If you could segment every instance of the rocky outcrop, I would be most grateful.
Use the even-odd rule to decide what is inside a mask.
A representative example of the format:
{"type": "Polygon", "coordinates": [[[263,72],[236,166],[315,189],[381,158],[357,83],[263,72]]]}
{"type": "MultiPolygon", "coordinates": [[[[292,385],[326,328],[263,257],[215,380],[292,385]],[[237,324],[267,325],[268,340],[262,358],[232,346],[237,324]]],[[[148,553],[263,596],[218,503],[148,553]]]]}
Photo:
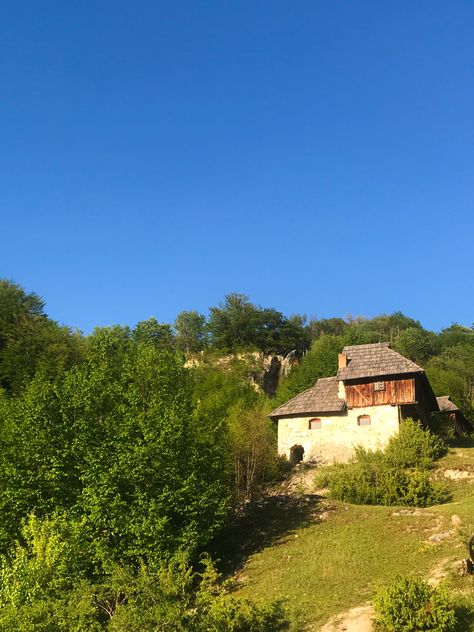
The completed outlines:
{"type": "MultiPolygon", "coordinates": [[[[219,357],[215,361],[215,366],[225,371],[230,369],[232,365],[232,361],[236,359],[248,363],[248,368],[252,383],[257,390],[261,390],[271,397],[275,395],[276,391],[281,380],[288,375],[292,367],[298,363],[298,357],[295,350],[294,350],[285,355],[268,355],[261,352],[256,352],[238,353],[235,355],[227,355],[219,357]]],[[[198,366],[204,362],[202,354],[188,357],[186,360],[185,366],[190,368],[198,366]]]]}
{"type": "Polygon", "coordinates": [[[291,369],[298,361],[296,355],[296,351],[292,351],[286,355],[263,356],[263,373],[261,377],[258,381],[260,386],[265,393],[271,397],[275,395],[276,391],[281,380],[286,377],[291,369]]]}

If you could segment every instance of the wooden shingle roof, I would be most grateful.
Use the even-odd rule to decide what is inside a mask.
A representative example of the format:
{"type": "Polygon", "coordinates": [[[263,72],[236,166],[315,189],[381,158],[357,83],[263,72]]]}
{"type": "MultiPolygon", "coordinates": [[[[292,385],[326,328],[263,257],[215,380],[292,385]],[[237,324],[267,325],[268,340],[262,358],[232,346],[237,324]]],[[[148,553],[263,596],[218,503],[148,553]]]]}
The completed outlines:
{"type": "Polygon", "coordinates": [[[451,401],[450,396],[441,396],[436,398],[438,403],[439,409],[442,412],[453,412],[460,411],[458,407],[455,403],[451,401]]]}
{"type": "Polygon", "coordinates": [[[374,344],[356,345],[344,347],[342,354],[347,355],[347,366],[339,369],[337,375],[338,379],[343,380],[357,379],[411,373],[424,373],[423,369],[413,362],[390,348],[389,343],[376,343],[374,344]]]}
{"type": "Polygon", "coordinates": [[[346,405],[345,400],[338,397],[338,383],[339,381],[337,377],[320,378],[315,385],[293,398],[270,413],[270,417],[278,417],[301,414],[313,414],[333,412],[340,412],[345,410],[346,405]]]}

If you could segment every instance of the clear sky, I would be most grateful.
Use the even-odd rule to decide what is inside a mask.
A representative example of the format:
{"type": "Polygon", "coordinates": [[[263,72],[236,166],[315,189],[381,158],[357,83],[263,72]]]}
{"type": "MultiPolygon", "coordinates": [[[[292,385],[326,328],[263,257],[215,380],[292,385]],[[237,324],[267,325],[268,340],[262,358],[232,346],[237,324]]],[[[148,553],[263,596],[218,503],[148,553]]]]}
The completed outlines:
{"type": "Polygon", "coordinates": [[[255,0],[225,1],[3,0],[0,7],[0,205],[1,221],[0,274],[43,296],[50,317],[88,332],[95,325],[132,324],[152,316],[169,323],[183,308],[206,312],[229,292],[245,292],[257,304],[319,317],[375,314],[400,310],[436,330],[455,321],[468,325],[474,321],[474,3],[470,1],[341,1],[255,0]]]}

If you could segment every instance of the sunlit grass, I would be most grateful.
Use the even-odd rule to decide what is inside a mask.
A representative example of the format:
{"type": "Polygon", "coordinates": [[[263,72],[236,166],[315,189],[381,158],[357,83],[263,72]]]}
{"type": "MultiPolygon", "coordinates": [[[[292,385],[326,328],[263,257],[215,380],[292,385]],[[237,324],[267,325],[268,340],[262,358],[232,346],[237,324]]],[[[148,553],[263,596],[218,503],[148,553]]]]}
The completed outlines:
{"type": "MultiPolygon", "coordinates": [[[[405,508],[360,506],[324,501],[321,508],[325,514],[323,521],[302,524],[285,533],[276,541],[251,556],[238,576],[241,587],[238,594],[254,598],[283,598],[290,614],[293,630],[318,629],[333,615],[371,600],[376,589],[399,575],[414,574],[428,579],[438,569],[448,585],[469,599],[474,587],[472,578],[460,578],[456,566],[467,554],[465,542],[468,533],[474,533],[474,484],[463,481],[447,481],[452,498],[447,504],[425,509],[409,510],[405,508]],[[435,534],[442,534],[440,541],[429,539],[435,534]]],[[[469,468],[474,465],[474,448],[455,448],[440,463],[441,468],[469,468]]],[[[474,630],[466,619],[463,625],[465,630],[474,630]]]]}

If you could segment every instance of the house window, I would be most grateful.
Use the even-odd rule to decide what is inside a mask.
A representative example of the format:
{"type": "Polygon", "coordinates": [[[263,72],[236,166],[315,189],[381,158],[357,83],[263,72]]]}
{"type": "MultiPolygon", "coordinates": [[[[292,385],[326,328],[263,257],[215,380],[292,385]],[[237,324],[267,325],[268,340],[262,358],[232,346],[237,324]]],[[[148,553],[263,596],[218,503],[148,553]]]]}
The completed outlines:
{"type": "Polygon", "coordinates": [[[378,382],[374,382],[374,391],[384,391],[385,389],[385,383],[384,381],[380,381],[378,382]]]}
{"type": "Polygon", "coordinates": [[[316,418],[309,420],[309,429],[321,429],[321,419],[317,418],[316,418]]]}
{"type": "Polygon", "coordinates": [[[358,415],[357,422],[358,426],[366,426],[371,425],[371,420],[370,415],[360,415],[359,417],[358,415]]]}

